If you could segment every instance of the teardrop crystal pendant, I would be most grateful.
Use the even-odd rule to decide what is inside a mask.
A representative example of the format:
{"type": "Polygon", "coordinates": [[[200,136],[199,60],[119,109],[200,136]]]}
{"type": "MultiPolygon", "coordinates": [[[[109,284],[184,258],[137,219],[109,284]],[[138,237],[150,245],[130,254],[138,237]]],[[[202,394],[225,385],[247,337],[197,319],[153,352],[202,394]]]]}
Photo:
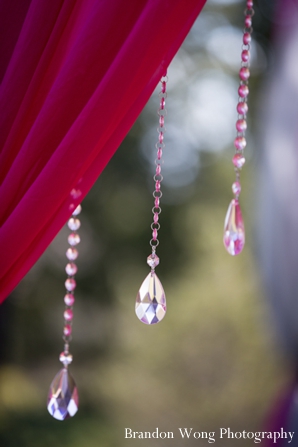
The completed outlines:
{"type": "Polygon", "coordinates": [[[245,233],[244,224],[242,216],[241,209],[239,203],[237,199],[233,199],[230,204],[226,215],[224,229],[224,236],[223,240],[225,247],[229,254],[234,255],[241,253],[245,243],[245,233]]]}
{"type": "Polygon", "coordinates": [[[54,378],[50,386],[47,404],[47,408],[49,412],[55,419],[60,420],[64,420],[75,415],[78,409],[78,405],[79,401],[77,389],[75,382],[73,378],[66,367],[61,369],[54,378]]]}
{"type": "Polygon", "coordinates": [[[161,321],[164,317],[166,313],[166,299],[164,290],[162,285],[159,279],[154,271],[151,271],[148,275],[143,282],[137,295],[135,308],[136,314],[140,321],[146,324],[150,325],[155,324],[161,321]]]}

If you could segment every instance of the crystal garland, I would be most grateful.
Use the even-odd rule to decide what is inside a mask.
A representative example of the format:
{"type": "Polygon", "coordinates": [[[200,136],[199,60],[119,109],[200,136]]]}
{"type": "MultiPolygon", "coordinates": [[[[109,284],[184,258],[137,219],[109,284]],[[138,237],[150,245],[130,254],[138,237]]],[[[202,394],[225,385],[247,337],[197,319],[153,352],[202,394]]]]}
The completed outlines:
{"type": "Polygon", "coordinates": [[[74,380],[68,370],[68,366],[72,361],[72,356],[69,351],[69,344],[71,340],[73,313],[73,307],[75,300],[74,293],[76,286],[76,282],[74,277],[78,270],[76,265],[73,261],[77,259],[78,255],[78,251],[75,247],[80,243],[80,237],[77,232],[80,227],[80,221],[77,217],[81,211],[81,205],[77,206],[68,222],[68,226],[71,232],[68,237],[68,242],[70,246],[67,250],[66,255],[68,262],[65,268],[68,277],[65,282],[66,293],[64,297],[65,308],[64,313],[64,328],[63,330],[64,350],[60,355],[59,360],[64,366],[57,374],[54,378],[50,386],[47,403],[47,408],[50,414],[57,420],[63,420],[75,415],[78,409],[79,400],[77,388],[74,380]]]}
{"type": "Polygon", "coordinates": [[[244,223],[239,202],[239,196],[241,191],[240,176],[241,169],[245,163],[244,150],[246,146],[245,132],[247,128],[246,116],[248,111],[247,99],[249,93],[248,84],[248,80],[250,76],[249,64],[250,58],[250,50],[252,27],[252,17],[254,13],[253,6],[253,0],[247,0],[246,3],[245,15],[243,41],[241,57],[241,67],[239,72],[240,82],[238,93],[239,97],[237,106],[238,118],[236,123],[237,135],[234,141],[234,145],[236,150],[232,160],[234,167],[236,178],[232,186],[232,190],[234,197],[230,204],[226,215],[224,227],[224,235],[223,239],[224,245],[229,254],[234,255],[241,253],[245,243],[245,234],[244,223]]]}
{"type": "Polygon", "coordinates": [[[167,76],[166,74],[161,78],[160,104],[158,114],[159,118],[158,137],[158,142],[156,143],[157,155],[155,162],[156,168],[154,177],[155,189],[153,193],[154,201],[154,207],[152,208],[153,218],[153,223],[151,224],[152,234],[152,238],[150,241],[152,252],[147,259],[147,264],[151,267],[151,271],[144,280],[137,295],[135,307],[136,314],[139,320],[144,323],[150,325],[160,322],[164,317],[166,313],[166,299],[163,287],[155,272],[155,267],[159,265],[159,258],[156,253],[157,246],[159,245],[158,234],[160,227],[159,220],[159,216],[161,212],[160,201],[162,196],[161,187],[163,176],[161,175],[162,155],[164,147],[165,119],[166,112],[165,105],[167,94],[166,88],[167,86],[167,76]]]}

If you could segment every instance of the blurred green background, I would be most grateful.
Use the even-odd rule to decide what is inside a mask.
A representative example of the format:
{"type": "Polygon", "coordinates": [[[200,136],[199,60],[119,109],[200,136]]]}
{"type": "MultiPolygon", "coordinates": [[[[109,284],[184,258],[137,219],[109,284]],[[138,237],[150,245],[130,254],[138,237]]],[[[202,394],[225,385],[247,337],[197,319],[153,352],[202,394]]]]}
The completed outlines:
{"type": "MultiPolygon", "coordinates": [[[[167,295],[168,313],[161,325],[147,327],[138,321],[134,312],[135,296],[149,270],[145,259],[150,253],[152,193],[157,121],[158,88],[118,151],[82,204],[80,237],[74,326],[71,350],[75,358],[70,370],[79,388],[80,409],[75,417],[62,423],[51,418],[45,408],[49,385],[61,366],[57,358],[62,350],[63,304],[68,229],[64,228],[31,271],[1,308],[0,385],[0,447],[80,447],[142,445],[181,445],[181,437],[170,440],[124,440],[124,428],[129,427],[136,431],[178,431],[178,427],[192,427],[197,431],[217,431],[221,427],[229,427],[234,431],[256,431],[261,429],[278,390],[289,380],[290,374],[286,361],[276,347],[278,342],[273,331],[270,310],[265,299],[254,254],[255,190],[257,159],[254,137],[258,129],[258,94],[272,65],[271,20],[274,2],[259,2],[256,8],[252,66],[247,162],[242,177],[241,205],[246,224],[247,244],[241,257],[232,258],[225,252],[222,242],[223,221],[232,194],[230,190],[234,177],[231,161],[235,131],[237,94],[244,2],[221,0],[208,2],[169,69],[162,206],[159,254],[161,261],[157,271],[167,295]]],[[[251,445],[252,441],[238,440],[237,445],[251,445]]],[[[188,446],[199,445],[196,439],[188,439],[188,446]]],[[[230,440],[221,440],[221,446],[230,446],[230,440]]]]}

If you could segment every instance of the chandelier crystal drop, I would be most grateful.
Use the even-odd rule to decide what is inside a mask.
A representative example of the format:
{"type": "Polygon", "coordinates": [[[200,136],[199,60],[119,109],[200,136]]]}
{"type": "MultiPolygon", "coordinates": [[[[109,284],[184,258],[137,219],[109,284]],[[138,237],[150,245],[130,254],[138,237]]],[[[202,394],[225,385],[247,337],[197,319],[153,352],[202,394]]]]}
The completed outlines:
{"type": "Polygon", "coordinates": [[[150,242],[152,252],[147,259],[147,263],[151,269],[151,271],[144,280],[137,295],[135,306],[135,311],[139,320],[145,324],[150,325],[156,324],[162,320],[166,313],[166,299],[163,287],[155,272],[155,268],[159,263],[159,258],[156,253],[157,246],[159,245],[158,232],[160,228],[159,217],[161,212],[160,201],[162,196],[161,185],[163,178],[161,174],[162,159],[162,155],[164,147],[165,119],[166,112],[165,105],[167,94],[166,88],[167,86],[167,75],[165,74],[161,79],[161,90],[159,94],[160,99],[160,103],[158,111],[159,121],[159,127],[157,128],[158,136],[158,142],[156,143],[157,155],[155,162],[156,167],[154,176],[155,188],[153,193],[154,201],[154,206],[152,209],[153,217],[153,221],[151,225],[152,235],[150,242]]]}
{"type": "Polygon", "coordinates": [[[246,0],[246,8],[244,12],[245,17],[244,24],[243,42],[241,57],[241,67],[239,71],[240,82],[238,92],[239,97],[237,106],[238,118],[236,125],[237,134],[234,141],[235,151],[232,161],[234,167],[236,179],[232,186],[232,191],[234,196],[228,208],[224,225],[224,234],[223,239],[224,245],[229,254],[234,256],[242,252],[245,242],[245,232],[243,219],[239,202],[239,196],[241,191],[240,176],[241,170],[245,163],[244,150],[246,146],[246,141],[245,134],[247,127],[246,116],[248,112],[248,108],[247,101],[249,93],[248,82],[250,75],[249,63],[250,63],[251,38],[252,28],[252,16],[254,15],[253,4],[253,0],[246,0]]]}
{"type": "Polygon", "coordinates": [[[64,297],[65,308],[63,313],[64,319],[63,337],[64,343],[64,351],[60,354],[59,359],[64,366],[55,376],[50,386],[47,402],[47,408],[52,417],[58,420],[64,420],[75,415],[78,410],[79,402],[78,391],[74,380],[68,369],[69,364],[71,363],[73,358],[69,350],[69,344],[71,340],[72,333],[73,307],[75,300],[74,291],[76,287],[76,282],[74,277],[78,269],[76,265],[73,261],[78,257],[78,250],[73,247],[80,242],[80,238],[76,231],[80,226],[80,220],[76,217],[81,211],[80,204],[73,212],[68,222],[68,228],[72,231],[68,238],[68,242],[70,246],[66,251],[66,255],[68,262],[65,269],[68,276],[65,282],[66,293],[64,297]]]}

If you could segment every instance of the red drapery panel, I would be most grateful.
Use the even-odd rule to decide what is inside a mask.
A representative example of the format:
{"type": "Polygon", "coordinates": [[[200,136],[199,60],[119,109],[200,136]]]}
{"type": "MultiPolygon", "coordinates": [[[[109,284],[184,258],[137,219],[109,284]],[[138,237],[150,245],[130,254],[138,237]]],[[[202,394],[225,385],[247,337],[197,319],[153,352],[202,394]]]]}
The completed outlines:
{"type": "Polygon", "coordinates": [[[0,55],[1,59],[0,116],[0,248],[0,302],[4,300],[39,257],[89,190],[102,171],[141,111],[171,60],[177,51],[203,6],[204,0],[0,0],[0,55]]]}

